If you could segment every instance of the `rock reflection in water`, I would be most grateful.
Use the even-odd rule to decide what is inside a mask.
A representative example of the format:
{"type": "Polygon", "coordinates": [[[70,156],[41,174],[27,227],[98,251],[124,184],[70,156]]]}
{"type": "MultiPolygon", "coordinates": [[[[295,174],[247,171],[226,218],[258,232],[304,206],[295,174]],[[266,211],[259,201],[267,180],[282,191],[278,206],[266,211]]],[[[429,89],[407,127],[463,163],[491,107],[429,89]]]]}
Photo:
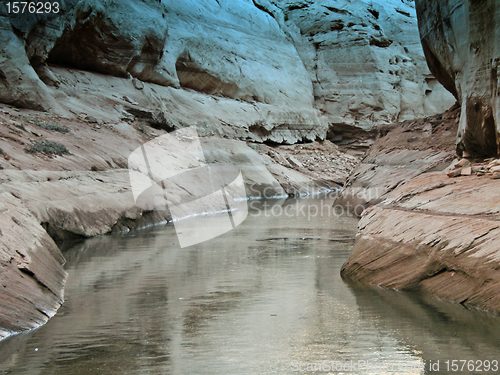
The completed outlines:
{"type": "MultiPolygon", "coordinates": [[[[73,375],[116,374],[294,374],[292,364],[325,361],[385,361],[395,364],[418,364],[431,359],[485,358],[500,354],[497,340],[500,322],[494,317],[415,295],[383,291],[344,283],[338,273],[352,246],[358,220],[353,218],[319,215],[307,219],[300,208],[324,205],[320,200],[278,201],[277,205],[286,205],[273,213],[288,212],[278,217],[273,216],[270,207],[265,211],[256,203],[246,221],[235,230],[213,240],[184,249],[180,249],[172,226],[157,227],[122,235],[106,236],[85,241],[67,251],[69,277],[66,292],[66,302],[56,317],[41,329],[0,342],[0,372],[7,374],[73,375]]],[[[380,371],[355,371],[359,374],[380,374],[380,371]]]]}
{"type": "MultiPolygon", "coordinates": [[[[441,361],[441,373],[447,373],[444,361],[449,360],[484,361],[498,360],[500,364],[500,318],[495,315],[473,309],[468,309],[456,304],[441,300],[433,296],[411,292],[404,293],[365,286],[348,280],[349,287],[355,296],[363,320],[369,321],[405,346],[414,348],[425,363],[441,361]]],[[[470,370],[465,373],[475,373],[470,370]]]]}

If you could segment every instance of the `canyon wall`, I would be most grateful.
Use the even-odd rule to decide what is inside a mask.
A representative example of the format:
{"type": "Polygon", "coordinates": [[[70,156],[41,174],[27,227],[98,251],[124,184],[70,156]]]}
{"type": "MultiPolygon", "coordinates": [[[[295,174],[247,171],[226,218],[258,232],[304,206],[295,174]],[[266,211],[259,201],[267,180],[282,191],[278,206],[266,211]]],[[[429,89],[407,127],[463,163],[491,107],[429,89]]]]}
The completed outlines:
{"type": "Polygon", "coordinates": [[[457,98],[460,109],[456,106],[441,116],[425,119],[418,128],[410,123],[405,136],[404,126],[392,129],[383,137],[379,138],[362,163],[354,170],[343,194],[343,199],[356,200],[363,206],[372,205],[363,212],[354,249],[341,271],[344,277],[385,288],[420,291],[467,306],[487,310],[498,314],[500,310],[499,288],[500,284],[500,243],[498,230],[500,221],[499,159],[485,157],[498,155],[499,145],[498,41],[500,8],[497,1],[451,0],[416,0],[420,31],[423,47],[430,69],[443,85],[457,98]],[[416,151],[427,129],[428,138],[416,151]],[[452,134],[456,134],[456,153],[453,147],[452,134]],[[464,159],[451,161],[457,153],[464,159]]]}
{"type": "Polygon", "coordinates": [[[288,24],[292,30],[297,30],[295,43],[304,63],[312,77],[316,106],[326,118],[333,131],[340,131],[348,125],[367,129],[379,124],[418,118],[443,112],[455,102],[430,73],[426,65],[418,35],[414,32],[416,27],[416,13],[412,1],[358,1],[282,1],[282,7],[289,20],[288,24]]]}
{"type": "Polygon", "coordinates": [[[139,110],[153,110],[163,126],[176,128],[194,124],[210,133],[236,138],[285,143],[317,139],[334,138],[353,126],[368,129],[377,125],[443,112],[455,101],[428,71],[419,42],[414,5],[411,1],[275,0],[191,0],[182,2],[143,0],[61,0],[58,14],[8,14],[5,6],[0,8],[0,88],[0,101],[24,107],[45,110],[71,117],[83,113],[107,118],[115,123],[124,117],[123,111],[132,106],[132,117],[139,110]],[[116,85],[105,80],[107,76],[121,77],[123,83],[116,85]],[[84,80],[77,72],[82,70],[95,72],[84,80]],[[113,92],[128,86],[126,94],[113,92]],[[153,84],[144,91],[144,81],[153,84]]]}
{"type": "Polygon", "coordinates": [[[500,6],[496,0],[477,1],[469,0],[448,0],[442,1],[416,0],[420,32],[423,48],[430,68],[435,76],[460,102],[462,111],[457,140],[457,150],[460,156],[466,150],[470,154],[480,156],[491,156],[499,153],[500,105],[498,70],[500,58],[500,29],[498,25],[500,18],[500,6]]]}

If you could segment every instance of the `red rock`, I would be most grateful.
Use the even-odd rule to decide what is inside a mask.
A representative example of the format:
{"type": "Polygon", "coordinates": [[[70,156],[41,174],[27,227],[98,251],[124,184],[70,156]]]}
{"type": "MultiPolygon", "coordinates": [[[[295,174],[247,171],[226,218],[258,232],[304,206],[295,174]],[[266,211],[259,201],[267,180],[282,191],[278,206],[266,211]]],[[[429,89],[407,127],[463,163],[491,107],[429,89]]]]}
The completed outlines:
{"type": "Polygon", "coordinates": [[[491,285],[500,285],[500,184],[491,180],[485,187],[484,180],[464,179],[451,185],[435,185],[436,179],[444,179],[443,175],[428,176],[420,176],[412,187],[402,186],[390,194],[395,198],[400,195],[413,197],[402,205],[389,198],[388,204],[374,206],[365,211],[359,224],[360,230],[353,252],[342,268],[343,277],[352,278],[368,284],[397,289],[418,289],[459,303],[500,313],[500,300],[497,287],[492,289],[491,285]],[[487,219],[481,218],[481,214],[489,213],[487,219]],[[415,187],[422,192],[415,195],[415,187]]]}
{"type": "Polygon", "coordinates": [[[447,174],[447,176],[451,178],[460,176],[462,172],[462,169],[454,169],[456,170],[449,171],[447,174]]]}
{"type": "Polygon", "coordinates": [[[471,164],[471,162],[467,159],[463,158],[454,166],[457,167],[463,167],[470,166],[471,164]]]}
{"type": "MultiPolygon", "coordinates": [[[[500,313],[500,184],[493,179],[477,178],[450,179],[440,171],[424,173],[409,178],[401,184],[399,175],[365,165],[365,170],[357,169],[359,174],[350,177],[350,186],[358,187],[362,183],[365,192],[377,188],[377,183],[383,181],[386,186],[396,186],[392,189],[383,191],[373,205],[363,212],[359,225],[360,229],[352,254],[342,268],[342,276],[386,288],[420,290],[459,303],[500,313]]],[[[381,159],[393,155],[394,144],[388,141],[384,144],[378,144],[377,157],[381,159]]],[[[472,173],[472,165],[447,172],[449,176],[472,173]]],[[[397,140],[397,133],[388,133],[387,138],[397,140]]],[[[500,178],[500,172],[494,172],[491,178],[500,178]]],[[[368,157],[374,153],[372,148],[368,157]]],[[[403,150],[397,150],[403,155],[403,150]]]]}
{"type": "Polygon", "coordinates": [[[393,126],[386,135],[377,139],[363,160],[353,171],[346,186],[335,203],[344,206],[348,204],[353,207],[360,205],[365,207],[380,202],[383,196],[401,184],[406,183],[416,176],[433,170],[440,171],[445,170],[456,156],[455,145],[455,135],[458,128],[458,116],[461,109],[457,106],[453,106],[449,111],[426,120],[430,123],[437,122],[441,124],[433,129],[432,137],[426,138],[424,143],[416,142],[409,143],[405,141],[408,133],[414,130],[414,121],[406,121],[393,126]]]}

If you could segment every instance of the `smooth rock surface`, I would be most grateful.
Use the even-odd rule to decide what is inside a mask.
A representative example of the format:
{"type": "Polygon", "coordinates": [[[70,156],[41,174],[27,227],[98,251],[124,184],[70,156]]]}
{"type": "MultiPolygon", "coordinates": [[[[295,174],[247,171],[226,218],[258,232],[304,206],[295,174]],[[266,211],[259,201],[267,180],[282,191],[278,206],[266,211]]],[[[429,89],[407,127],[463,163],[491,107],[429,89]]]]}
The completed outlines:
{"type": "Polygon", "coordinates": [[[422,48],[417,34],[416,13],[412,2],[390,1],[287,1],[280,2],[288,18],[287,24],[294,31],[297,27],[301,35],[295,37],[297,48],[312,78],[317,107],[326,118],[333,131],[342,129],[343,124],[369,129],[375,125],[418,118],[446,111],[455,101],[431,75],[422,56],[422,48]]]}
{"type": "MultiPolygon", "coordinates": [[[[190,95],[194,91],[201,93],[204,102],[218,101],[222,96],[229,105],[221,105],[215,119],[199,114],[196,121],[205,121],[211,131],[217,130],[220,122],[230,123],[233,117],[226,115],[235,109],[239,112],[251,112],[245,122],[246,138],[255,132],[255,138],[293,144],[296,140],[325,138],[326,125],[321,122],[315,109],[312,84],[295,48],[273,17],[250,2],[240,0],[228,2],[202,0],[179,3],[135,0],[118,1],[72,0],[61,3],[61,12],[56,15],[41,15],[29,17],[7,15],[3,6],[0,14],[4,39],[10,41],[3,51],[4,59],[0,65],[4,78],[4,90],[0,100],[25,107],[48,110],[69,116],[88,102],[74,97],[86,93],[84,88],[74,91],[67,87],[68,80],[54,72],[47,63],[122,77],[132,76],[138,80],[179,89],[160,92],[151,100],[145,92],[147,108],[159,108],[162,113],[172,114],[171,106],[186,106],[185,96],[189,102],[200,100],[190,95]],[[156,97],[168,105],[155,107],[156,97]],[[256,115],[254,104],[258,104],[256,115]],[[19,89],[18,81],[23,83],[19,89]]],[[[136,88],[130,85],[127,98],[136,88]]],[[[187,115],[181,119],[188,123],[187,115]]]]}

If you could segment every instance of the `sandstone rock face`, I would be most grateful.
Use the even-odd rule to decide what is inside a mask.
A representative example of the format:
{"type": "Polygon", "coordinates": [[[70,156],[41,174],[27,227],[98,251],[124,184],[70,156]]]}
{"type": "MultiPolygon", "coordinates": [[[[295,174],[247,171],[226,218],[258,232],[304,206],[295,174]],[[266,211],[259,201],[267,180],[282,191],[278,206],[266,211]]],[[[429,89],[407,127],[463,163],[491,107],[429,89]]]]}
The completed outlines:
{"type": "Polygon", "coordinates": [[[500,279],[498,271],[500,257],[498,236],[500,204],[499,188],[495,173],[498,160],[478,162],[466,159],[451,161],[455,157],[454,140],[458,126],[460,111],[458,106],[444,114],[419,121],[408,121],[401,126],[390,129],[386,135],[378,139],[366,157],[350,176],[338,203],[359,205],[358,215],[364,209],[359,225],[359,231],[352,254],[342,268],[342,277],[386,288],[421,291],[462,304],[500,313],[500,300],[497,295],[500,279]]]}
{"type": "Polygon", "coordinates": [[[23,205],[21,200],[11,193],[2,191],[0,195],[0,221],[1,225],[0,242],[0,340],[13,332],[34,328],[47,322],[49,318],[53,316],[62,303],[64,295],[63,289],[66,278],[66,273],[63,268],[64,258],[56,245],[33,214],[23,205]]]}
{"type": "Polygon", "coordinates": [[[500,56],[498,30],[499,16],[498,3],[493,0],[479,2],[466,0],[448,0],[444,1],[416,0],[420,32],[423,47],[430,69],[439,80],[461,103],[462,112],[457,141],[457,149],[460,154],[465,150],[475,155],[482,156],[497,155],[499,151],[500,105],[498,90],[498,67],[500,56]]]}
{"type": "MultiPolygon", "coordinates": [[[[7,16],[2,7],[5,39],[12,39],[11,48],[4,55],[9,59],[4,61],[5,91],[3,101],[31,108],[46,109],[69,115],[75,104],[64,100],[74,97],[74,93],[64,87],[65,80],[47,66],[47,62],[122,77],[131,76],[139,80],[177,89],[184,97],[195,91],[203,94],[205,101],[212,97],[232,101],[214,122],[208,121],[205,127],[216,131],[220,120],[230,122],[232,117],[226,115],[235,107],[258,112],[257,116],[251,114],[245,124],[247,137],[254,133],[257,139],[291,143],[304,139],[325,138],[326,125],[322,124],[313,105],[313,93],[312,84],[294,46],[271,15],[246,1],[224,2],[209,1],[165,2],[134,0],[118,1],[75,0],[65,2],[61,14],[27,18],[7,16]],[[17,80],[23,82],[23,87],[15,89],[17,80]],[[20,73],[18,65],[31,74],[20,73]]],[[[182,98],[170,98],[159,94],[161,101],[183,106],[182,98]]],[[[198,122],[206,116],[199,115],[198,122]]],[[[182,121],[189,121],[188,115],[182,121]]]]}
{"type": "Polygon", "coordinates": [[[459,303],[500,313],[500,299],[498,293],[500,278],[498,271],[500,258],[499,249],[499,226],[500,196],[497,182],[486,176],[464,176],[452,179],[442,172],[432,172],[417,177],[388,194],[382,203],[367,210],[359,224],[360,231],[352,254],[342,269],[343,276],[386,288],[420,290],[459,303]]]}
{"type": "Polygon", "coordinates": [[[138,104],[141,110],[156,111],[167,125],[183,126],[196,122],[208,132],[263,142],[294,143],[300,140],[325,139],[329,127],[344,131],[346,126],[372,127],[380,124],[442,112],[452,104],[451,96],[441,88],[427,70],[419,44],[414,9],[411,2],[320,1],[286,1],[282,0],[234,1],[192,0],[183,2],[143,0],[68,0],[61,3],[61,13],[38,15],[7,14],[4,6],[0,11],[2,41],[0,67],[1,101],[25,107],[48,110],[69,116],[82,112],[82,108],[102,105],[101,100],[106,100],[107,107],[122,105],[123,96],[130,99],[127,104],[138,104]],[[133,86],[126,78],[96,89],[95,84],[105,81],[105,76],[86,73],[83,81],[75,68],[121,77],[134,77],[133,86]],[[126,87],[126,95],[113,98],[110,92],[126,87]],[[142,100],[133,99],[135,91],[142,91],[142,100]],[[144,90],[144,81],[150,84],[144,90]]]}

